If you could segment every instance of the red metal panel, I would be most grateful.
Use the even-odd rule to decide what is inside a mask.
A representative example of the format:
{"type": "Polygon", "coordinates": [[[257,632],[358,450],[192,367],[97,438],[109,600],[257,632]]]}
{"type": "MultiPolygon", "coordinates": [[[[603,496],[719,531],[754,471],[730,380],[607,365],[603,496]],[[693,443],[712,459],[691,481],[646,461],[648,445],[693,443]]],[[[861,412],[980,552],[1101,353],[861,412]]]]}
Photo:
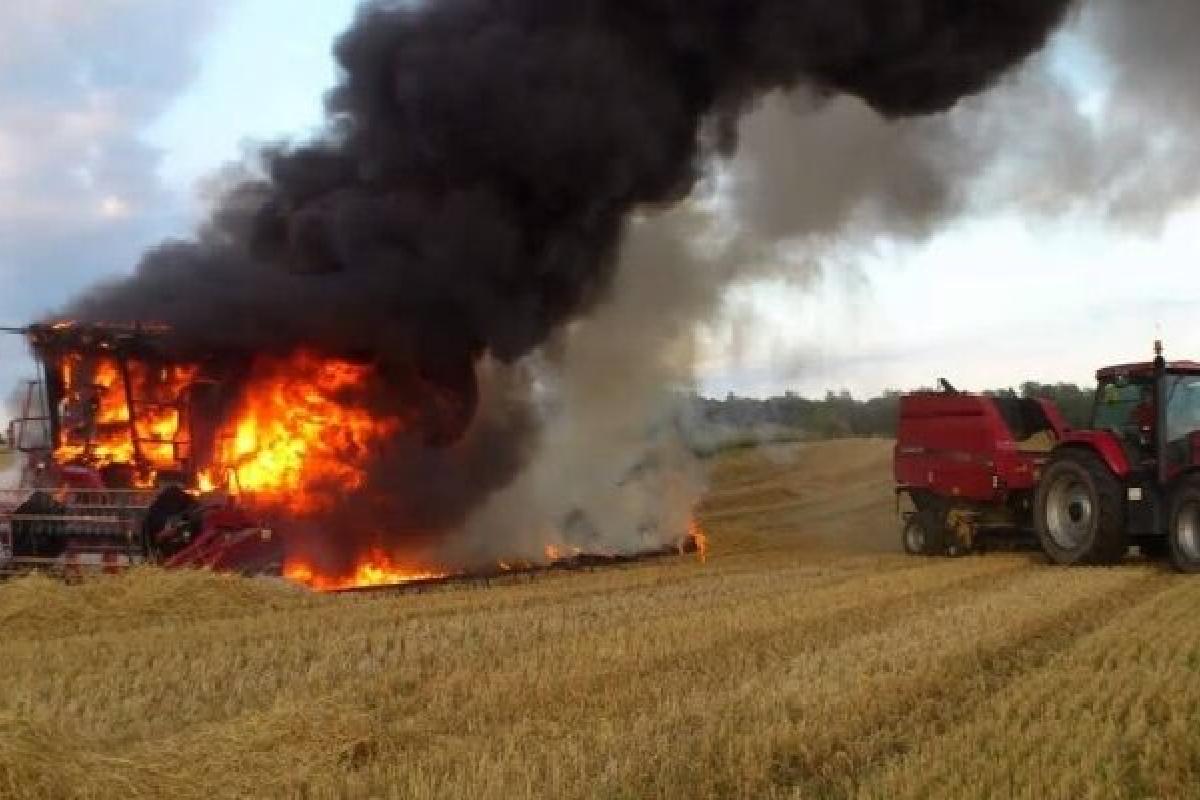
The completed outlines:
{"type": "Polygon", "coordinates": [[[989,502],[997,496],[996,463],[999,442],[1007,440],[1011,444],[1011,437],[997,411],[987,398],[965,394],[919,393],[902,398],[895,462],[896,480],[902,485],[927,489],[939,495],[989,502]]]}
{"type": "MultiPolygon", "coordinates": [[[[1008,491],[1033,489],[1038,481],[1040,468],[1048,459],[1049,452],[1022,451],[992,399],[981,395],[937,393],[918,393],[902,398],[895,454],[895,478],[900,485],[930,491],[940,496],[964,498],[980,502],[1001,502],[1008,491]]],[[[1060,439],[1068,429],[1056,407],[1046,401],[1039,401],[1056,438],[1060,439]]]]}
{"type": "Polygon", "coordinates": [[[1124,478],[1131,472],[1131,466],[1125,451],[1116,435],[1109,431],[1090,431],[1071,431],[1064,438],[1059,447],[1080,447],[1089,448],[1100,456],[1115,475],[1124,478]]]}
{"type": "Polygon", "coordinates": [[[1056,439],[1061,441],[1069,431],[1070,427],[1058,408],[1052,401],[1042,398],[1036,398],[1035,401],[1042,410],[1046,418],[1050,423],[1054,431],[1056,439]]]}
{"type": "Polygon", "coordinates": [[[252,572],[261,564],[282,561],[283,539],[242,509],[230,506],[209,508],[204,511],[201,531],[189,545],[168,559],[164,564],[169,568],[210,568],[214,570],[252,572]]]}
{"type": "MultiPolygon", "coordinates": [[[[1102,381],[1122,375],[1147,378],[1152,377],[1154,373],[1154,362],[1139,362],[1106,367],[1097,371],[1097,380],[1102,381]]],[[[1200,374],[1200,363],[1192,361],[1173,361],[1167,363],[1167,373],[1192,375],[1200,374]]]]}

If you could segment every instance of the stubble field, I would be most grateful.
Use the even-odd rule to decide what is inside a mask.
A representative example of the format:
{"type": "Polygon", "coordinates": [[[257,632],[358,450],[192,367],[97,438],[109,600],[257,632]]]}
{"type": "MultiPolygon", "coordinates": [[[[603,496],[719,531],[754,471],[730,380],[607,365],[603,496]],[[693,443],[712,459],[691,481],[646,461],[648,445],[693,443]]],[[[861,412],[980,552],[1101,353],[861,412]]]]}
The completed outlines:
{"type": "Polygon", "coordinates": [[[928,561],[899,555],[889,479],[890,443],[850,441],[742,451],[720,457],[702,516],[713,545],[709,563],[683,558],[626,568],[403,596],[317,597],[270,582],[147,571],[72,588],[33,578],[0,587],[0,797],[193,798],[209,797],[696,798],[739,797],[1200,797],[1200,582],[1136,560],[1112,569],[1055,570],[1031,554],[928,561]]]}

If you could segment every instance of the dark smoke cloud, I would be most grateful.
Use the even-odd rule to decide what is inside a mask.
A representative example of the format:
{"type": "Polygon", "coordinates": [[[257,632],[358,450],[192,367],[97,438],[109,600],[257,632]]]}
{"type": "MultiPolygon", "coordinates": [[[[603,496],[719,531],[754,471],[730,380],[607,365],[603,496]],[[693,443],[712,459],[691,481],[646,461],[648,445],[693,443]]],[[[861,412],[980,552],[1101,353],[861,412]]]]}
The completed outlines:
{"type": "Polygon", "coordinates": [[[672,206],[690,194],[711,154],[735,147],[738,116],[768,91],[801,88],[816,97],[853,96],[886,118],[941,112],[993,84],[1005,70],[1041,47],[1070,5],[1068,0],[855,0],[591,0],[442,0],[412,8],[365,7],[335,49],[345,80],[328,98],[329,128],[317,142],[263,153],[260,176],[236,186],[195,241],[169,243],[149,254],[131,279],[94,291],[67,312],[88,319],[157,319],[174,325],[182,352],[228,347],[277,352],[303,347],[372,357],[391,384],[388,400],[421,411],[423,436],[396,446],[413,473],[436,477],[438,491],[389,483],[386,502],[375,514],[450,527],[521,468],[530,427],[500,420],[494,436],[477,410],[476,365],[485,355],[512,364],[608,296],[630,211],[672,206]]]}

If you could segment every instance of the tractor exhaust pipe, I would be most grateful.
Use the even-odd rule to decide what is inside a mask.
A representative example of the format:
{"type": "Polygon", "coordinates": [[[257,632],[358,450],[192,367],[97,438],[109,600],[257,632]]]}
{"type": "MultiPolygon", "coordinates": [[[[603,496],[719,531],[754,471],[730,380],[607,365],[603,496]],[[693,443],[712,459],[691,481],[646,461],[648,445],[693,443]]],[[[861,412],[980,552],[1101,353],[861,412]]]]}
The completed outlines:
{"type": "Polygon", "coordinates": [[[1165,489],[1170,477],[1167,456],[1168,435],[1167,430],[1167,411],[1166,406],[1169,399],[1166,385],[1167,369],[1162,340],[1155,341],[1154,377],[1155,413],[1155,428],[1154,432],[1156,461],[1157,482],[1160,489],[1165,489]]]}

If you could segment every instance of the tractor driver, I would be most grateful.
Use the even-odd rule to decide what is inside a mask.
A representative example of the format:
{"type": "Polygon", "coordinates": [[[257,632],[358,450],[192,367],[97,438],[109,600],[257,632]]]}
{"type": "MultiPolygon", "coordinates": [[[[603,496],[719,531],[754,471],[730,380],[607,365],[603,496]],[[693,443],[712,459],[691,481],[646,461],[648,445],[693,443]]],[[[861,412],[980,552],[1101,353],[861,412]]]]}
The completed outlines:
{"type": "Polygon", "coordinates": [[[1135,406],[1131,413],[1131,423],[1137,427],[1140,432],[1148,436],[1152,433],[1157,421],[1157,416],[1153,388],[1148,384],[1141,387],[1141,395],[1139,403],[1135,406]]]}

